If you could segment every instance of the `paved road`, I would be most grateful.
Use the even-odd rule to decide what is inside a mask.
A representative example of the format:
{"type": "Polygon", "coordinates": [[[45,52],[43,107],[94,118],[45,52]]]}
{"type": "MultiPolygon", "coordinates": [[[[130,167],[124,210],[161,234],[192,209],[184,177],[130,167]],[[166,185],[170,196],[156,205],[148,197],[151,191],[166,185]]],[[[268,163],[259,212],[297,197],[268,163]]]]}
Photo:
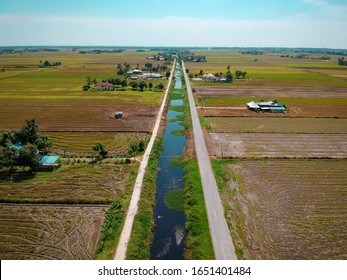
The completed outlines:
{"type": "Polygon", "coordinates": [[[183,63],[184,78],[186,82],[189,100],[193,126],[195,146],[199,167],[203,188],[209,224],[215,255],[217,260],[235,260],[237,259],[234,246],[230,234],[224,215],[224,211],[219,194],[206,145],[201,127],[190,84],[188,77],[185,71],[185,67],[183,63]]]}
{"type": "Polygon", "coordinates": [[[143,180],[146,169],[151,151],[156,137],[159,129],[161,119],[165,106],[168,93],[173,75],[174,68],[176,64],[176,60],[175,59],[167,87],[155,124],[153,129],[151,138],[142,159],[138,173],[135,183],[134,188],[126,218],[119,242],[114,259],[117,260],[124,260],[126,257],[127,246],[130,238],[133,222],[138,210],[138,202],[140,198],[143,180]]]}

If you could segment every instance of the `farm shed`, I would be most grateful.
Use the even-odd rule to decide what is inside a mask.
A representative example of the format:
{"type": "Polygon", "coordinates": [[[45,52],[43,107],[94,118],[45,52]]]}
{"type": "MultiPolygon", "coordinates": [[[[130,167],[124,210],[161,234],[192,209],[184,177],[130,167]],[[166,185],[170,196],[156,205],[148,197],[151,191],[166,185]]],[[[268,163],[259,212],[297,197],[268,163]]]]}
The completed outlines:
{"type": "Polygon", "coordinates": [[[252,101],[248,103],[247,104],[247,108],[254,111],[260,108],[258,104],[253,101],[252,101]]]}
{"type": "Polygon", "coordinates": [[[122,118],[123,114],[123,112],[121,111],[116,111],[114,115],[116,119],[118,119],[122,118]]]}
{"type": "Polygon", "coordinates": [[[43,156],[40,158],[40,162],[42,166],[51,167],[55,167],[59,166],[59,158],[61,157],[57,156],[43,156]]]}
{"type": "Polygon", "coordinates": [[[253,101],[250,102],[245,106],[250,110],[258,112],[262,112],[281,113],[286,113],[287,111],[286,106],[281,104],[277,102],[272,101],[264,102],[259,102],[257,103],[253,101]]]}

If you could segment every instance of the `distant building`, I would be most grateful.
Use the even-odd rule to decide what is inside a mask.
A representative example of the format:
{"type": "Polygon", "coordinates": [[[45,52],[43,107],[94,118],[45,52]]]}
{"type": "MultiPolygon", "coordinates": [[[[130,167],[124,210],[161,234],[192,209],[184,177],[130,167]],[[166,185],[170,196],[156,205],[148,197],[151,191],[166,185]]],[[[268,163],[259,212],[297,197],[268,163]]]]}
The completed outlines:
{"type": "Polygon", "coordinates": [[[216,81],[217,77],[211,73],[203,75],[203,78],[201,79],[208,81],[216,81]]]}
{"type": "Polygon", "coordinates": [[[138,74],[142,74],[142,70],[138,69],[133,69],[135,70],[130,70],[126,73],[130,75],[134,74],[134,75],[138,74]]]}
{"type": "Polygon", "coordinates": [[[42,156],[40,159],[40,163],[41,167],[58,167],[60,165],[59,162],[60,157],[58,156],[42,156]]]}
{"type": "Polygon", "coordinates": [[[100,82],[102,83],[97,83],[96,86],[98,90],[109,90],[113,88],[113,84],[106,82],[100,82]]]}
{"type": "Polygon", "coordinates": [[[122,118],[123,114],[123,112],[121,111],[116,111],[115,114],[115,118],[118,119],[122,118]]]}
{"type": "Polygon", "coordinates": [[[286,113],[287,111],[287,110],[286,106],[281,104],[277,102],[272,101],[266,102],[259,102],[257,103],[253,101],[250,102],[245,106],[250,110],[258,112],[262,112],[281,113],[286,113]]]}

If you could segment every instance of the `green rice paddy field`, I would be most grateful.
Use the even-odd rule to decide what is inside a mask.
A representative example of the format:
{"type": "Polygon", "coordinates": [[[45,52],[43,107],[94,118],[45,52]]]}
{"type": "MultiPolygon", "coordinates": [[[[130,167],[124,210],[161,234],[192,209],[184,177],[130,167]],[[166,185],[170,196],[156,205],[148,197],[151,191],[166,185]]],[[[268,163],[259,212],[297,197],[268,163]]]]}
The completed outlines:
{"type": "MultiPolygon", "coordinates": [[[[206,56],[207,62],[203,63],[186,62],[186,66],[192,74],[199,73],[201,69],[205,73],[217,73],[221,72],[226,73],[228,65],[230,65],[230,71],[234,74],[238,70],[247,72],[246,79],[235,81],[232,85],[235,86],[298,86],[321,87],[325,86],[334,87],[347,87],[347,67],[337,65],[337,56],[331,55],[331,61],[326,61],[318,59],[324,55],[311,55],[309,59],[300,59],[281,57],[285,53],[266,53],[262,55],[257,55],[241,54],[235,51],[221,51],[214,50],[210,51],[199,51],[194,54],[206,56]]],[[[194,81],[192,86],[208,86],[212,82],[194,81]]],[[[227,86],[231,84],[226,83],[212,83],[214,86],[227,86]]],[[[287,53],[291,56],[299,55],[296,53],[287,53]]]]}

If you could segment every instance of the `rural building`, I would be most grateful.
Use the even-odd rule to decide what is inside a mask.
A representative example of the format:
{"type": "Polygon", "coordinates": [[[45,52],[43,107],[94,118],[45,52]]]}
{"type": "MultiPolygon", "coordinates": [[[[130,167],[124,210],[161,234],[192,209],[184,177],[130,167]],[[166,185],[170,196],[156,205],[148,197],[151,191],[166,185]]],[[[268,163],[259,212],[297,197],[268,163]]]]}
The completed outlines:
{"type": "Polygon", "coordinates": [[[123,114],[123,112],[121,111],[116,111],[114,115],[116,119],[118,119],[122,118],[123,114]]]}
{"type": "Polygon", "coordinates": [[[216,76],[211,73],[207,74],[204,74],[202,79],[208,81],[216,81],[217,77],[216,79],[216,76]]]}
{"type": "Polygon", "coordinates": [[[126,73],[130,75],[135,74],[133,75],[138,74],[142,74],[142,70],[138,69],[133,69],[135,70],[130,70],[126,73]]]}
{"type": "Polygon", "coordinates": [[[106,82],[100,82],[102,83],[98,83],[96,84],[97,90],[109,90],[113,88],[113,84],[106,82]]]}
{"type": "Polygon", "coordinates": [[[287,111],[286,106],[281,104],[277,102],[272,101],[266,102],[259,102],[257,103],[253,101],[250,102],[245,106],[250,110],[258,112],[262,112],[281,113],[286,113],[287,111]]]}
{"type": "Polygon", "coordinates": [[[42,156],[40,159],[40,163],[42,167],[58,167],[59,165],[59,158],[61,157],[57,156],[42,156]]]}
{"type": "Polygon", "coordinates": [[[131,80],[143,80],[157,78],[163,78],[163,75],[156,73],[142,73],[144,74],[137,75],[133,75],[128,78],[131,80]]]}

